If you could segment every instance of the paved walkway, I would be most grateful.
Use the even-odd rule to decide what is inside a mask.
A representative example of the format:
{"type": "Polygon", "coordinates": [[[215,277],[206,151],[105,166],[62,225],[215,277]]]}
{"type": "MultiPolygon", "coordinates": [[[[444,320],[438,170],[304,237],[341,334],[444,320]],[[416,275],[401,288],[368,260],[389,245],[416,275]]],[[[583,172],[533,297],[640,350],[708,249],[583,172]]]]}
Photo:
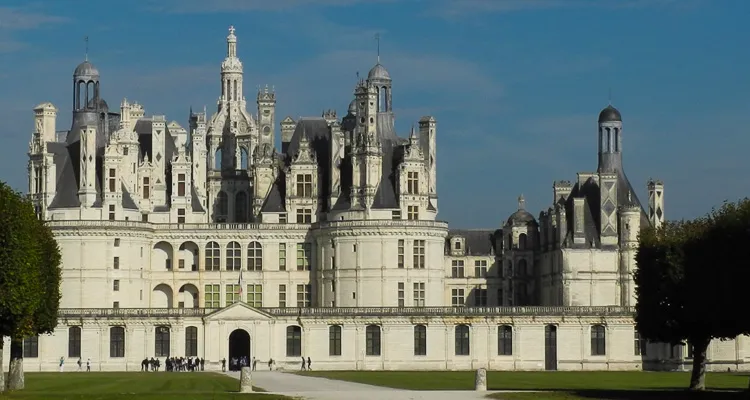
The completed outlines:
{"type": "MultiPolygon", "coordinates": [[[[496,392],[452,391],[416,391],[396,389],[363,384],[345,381],[299,375],[277,371],[254,371],[252,377],[254,386],[262,388],[271,393],[294,397],[299,397],[310,400],[349,400],[353,399],[362,400],[452,400],[458,399],[465,400],[486,400],[485,395],[496,392]]],[[[239,372],[227,372],[226,374],[239,380],[239,372]]]]}

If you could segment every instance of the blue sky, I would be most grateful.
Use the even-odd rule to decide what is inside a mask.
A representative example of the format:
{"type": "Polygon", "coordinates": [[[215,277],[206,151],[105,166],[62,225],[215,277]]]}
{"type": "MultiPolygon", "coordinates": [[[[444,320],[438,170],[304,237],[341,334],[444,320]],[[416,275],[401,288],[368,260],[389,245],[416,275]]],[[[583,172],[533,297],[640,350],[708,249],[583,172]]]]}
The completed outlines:
{"type": "Polygon", "coordinates": [[[124,97],[145,104],[147,114],[162,114],[186,126],[189,107],[214,109],[219,91],[219,66],[224,57],[227,26],[235,25],[240,55],[245,67],[245,93],[254,93],[257,85],[275,85],[278,100],[277,116],[311,116],[331,107],[343,114],[352,96],[357,71],[365,75],[376,60],[375,33],[381,34],[381,59],[393,78],[397,128],[403,137],[421,115],[434,115],[438,122],[438,182],[440,217],[455,227],[498,227],[517,207],[516,197],[522,193],[534,215],[551,205],[553,180],[575,180],[576,172],[596,170],[596,123],[598,112],[607,105],[610,88],[613,104],[623,113],[624,166],[643,201],[648,177],[664,179],[667,218],[688,218],[703,214],[726,199],[735,200],[750,194],[745,154],[750,143],[750,54],[747,50],[749,2],[741,0],[296,0],[146,0],[113,7],[113,3],[64,0],[36,2],[5,0],[0,7],[0,137],[0,178],[18,189],[26,189],[27,148],[33,126],[33,106],[47,100],[59,107],[58,130],[70,127],[72,71],[84,56],[84,36],[90,36],[89,58],[101,71],[103,96],[114,109],[124,97]]]}

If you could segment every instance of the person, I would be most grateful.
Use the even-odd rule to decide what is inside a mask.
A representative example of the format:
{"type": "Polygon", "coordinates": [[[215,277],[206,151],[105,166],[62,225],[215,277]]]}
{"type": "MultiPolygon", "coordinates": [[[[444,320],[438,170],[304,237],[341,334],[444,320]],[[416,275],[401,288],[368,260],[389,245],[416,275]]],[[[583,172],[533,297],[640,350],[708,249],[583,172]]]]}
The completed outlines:
{"type": "Polygon", "coordinates": [[[301,369],[302,371],[306,370],[306,361],[304,356],[302,356],[302,360],[301,369]]]}
{"type": "Polygon", "coordinates": [[[256,371],[257,359],[254,357],[253,356],[252,363],[252,371],[256,371]]]}
{"type": "Polygon", "coordinates": [[[271,357],[268,362],[268,365],[269,371],[272,371],[273,360],[271,357]]]}
{"type": "Polygon", "coordinates": [[[79,356],[79,358],[77,362],[78,370],[79,372],[82,371],[82,360],[79,356]]]}
{"type": "Polygon", "coordinates": [[[90,358],[88,359],[87,360],[87,364],[86,362],[87,370],[85,371],[90,372],[91,370],[91,362],[90,358]]]}
{"type": "Polygon", "coordinates": [[[222,372],[226,372],[226,358],[223,358],[221,361],[222,368],[222,372]]]}
{"type": "Polygon", "coordinates": [[[310,371],[311,369],[311,359],[308,355],[307,362],[307,370],[310,371]]]}
{"type": "Polygon", "coordinates": [[[59,368],[61,373],[62,372],[64,371],[64,357],[60,357],[59,368]]]}
{"type": "Polygon", "coordinates": [[[200,361],[200,370],[203,371],[204,371],[205,358],[201,358],[200,361]]]}

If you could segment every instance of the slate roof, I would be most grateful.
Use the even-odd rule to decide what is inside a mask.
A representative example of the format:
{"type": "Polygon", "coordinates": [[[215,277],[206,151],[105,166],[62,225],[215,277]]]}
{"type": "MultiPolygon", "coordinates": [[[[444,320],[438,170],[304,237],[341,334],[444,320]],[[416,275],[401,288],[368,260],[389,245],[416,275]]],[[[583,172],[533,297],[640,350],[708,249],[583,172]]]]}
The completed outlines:
{"type": "Polygon", "coordinates": [[[463,237],[465,241],[464,251],[467,256],[490,256],[495,254],[495,238],[502,234],[502,230],[482,229],[450,229],[445,244],[445,253],[450,255],[451,251],[450,242],[452,238],[459,237],[463,237]]]}

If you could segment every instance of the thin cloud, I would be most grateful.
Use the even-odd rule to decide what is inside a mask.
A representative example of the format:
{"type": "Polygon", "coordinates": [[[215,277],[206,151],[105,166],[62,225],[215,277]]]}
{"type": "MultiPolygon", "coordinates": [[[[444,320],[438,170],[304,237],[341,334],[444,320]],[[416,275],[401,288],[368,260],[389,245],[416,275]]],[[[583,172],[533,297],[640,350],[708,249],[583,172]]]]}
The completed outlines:
{"type": "Polygon", "coordinates": [[[392,2],[396,0],[274,0],[270,1],[266,0],[214,0],[210,1],[198,0],[163,0],[156,2],[151,2],[150,7],[162,11],[174,13],[211,13],[234,12],[265,11],[278,11],[308,7],[347,7],[365,3],[379,3],[392,2]]]}
{"type": "Polygon", "coordinates": [[[41,28],[49,24],[56,24],[69,22],[69,19],[65,17],[50,15],[38,12],[26,11],[18,8],[0,7],[0,30],[28,30],[41,28]]]}
{"type": "Polygon", "coordinates": [[[428,11],[428,14],[446,18],[451,18],[463,15],[471,14],[523,12],[560,9],[601,8],[621,9],[626,8],[648,8],[664,6],[691,7],[697,5],[701,0],[491,0],[443,0],[436,3],[434,7],[428,11]]]}

